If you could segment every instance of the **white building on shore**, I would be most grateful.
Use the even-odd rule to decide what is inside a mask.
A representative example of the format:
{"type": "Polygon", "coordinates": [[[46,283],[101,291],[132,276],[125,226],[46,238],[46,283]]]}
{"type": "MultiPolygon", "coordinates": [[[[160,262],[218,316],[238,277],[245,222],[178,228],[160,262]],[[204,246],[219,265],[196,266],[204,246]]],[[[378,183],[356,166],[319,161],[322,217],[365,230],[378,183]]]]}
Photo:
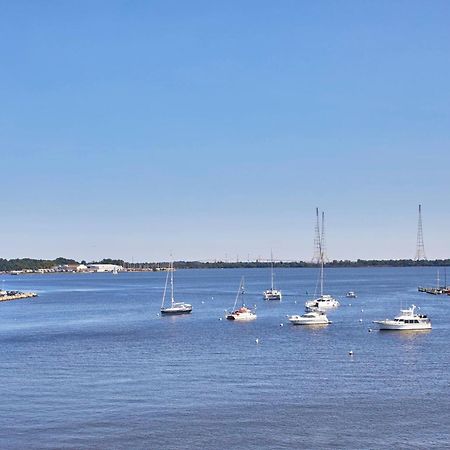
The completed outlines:
{"type": "Polygon", "coordinates": [[[88,264],[87,269],[91,272],[117,272],[122,271],[125,269],[123,267],[118,265],[112,264],[88,264]]]}

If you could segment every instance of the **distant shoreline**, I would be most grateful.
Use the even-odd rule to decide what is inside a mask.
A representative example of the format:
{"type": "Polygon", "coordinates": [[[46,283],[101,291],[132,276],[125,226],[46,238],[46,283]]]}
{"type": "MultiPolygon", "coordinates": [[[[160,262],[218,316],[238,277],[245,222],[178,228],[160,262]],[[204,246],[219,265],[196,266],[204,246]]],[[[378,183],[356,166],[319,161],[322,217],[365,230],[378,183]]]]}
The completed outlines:
{"type": "MultiPolygon", "coordinates": [[[[72,259],[60,258],[53,260],[45,260],[25,258],[12,260],[0,259],[0,274],[9,274],[13,275],[37,273],[77,273],[81,263],[72,259]]],[[[365,260],[359,259],[355,261],[343,260],[334,260],[325,264],[326,268],[394,267],[443,267],[450,266],[450,257],[449,259],[427,260],[418,261],[401,259],[397,260],[365,260]]],[[[205,269],[266,268],[270,267],[271,261],[258,261],[234,262],[216,261],[212,262],[194,261],[174,261],[174,269],[205,269]]],[[[164,271],[169,266],[169,262],[145,262],[141,263],[129,262],[118,259],[106,259],[91,263],[120,266],[122,271],[131,272],[137,272],[164,271]]],[[[300,261],[273,261],[274,268],[316,268],[318,263],[300,261]]],[[[81,264],[86,263],[82,260],[81,264]]]]}

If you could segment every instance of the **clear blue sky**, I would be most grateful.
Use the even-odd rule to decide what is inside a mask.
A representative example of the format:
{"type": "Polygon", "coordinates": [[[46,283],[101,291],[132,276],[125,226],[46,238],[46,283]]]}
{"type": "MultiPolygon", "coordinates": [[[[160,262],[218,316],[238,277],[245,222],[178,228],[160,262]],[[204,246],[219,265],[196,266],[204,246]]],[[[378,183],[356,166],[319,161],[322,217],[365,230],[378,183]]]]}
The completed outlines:
{"type": "Polygon", "coordinates": [[[449,257],[450,91],[450,1],[231,1],[0,1],[0,150],[2,174],[0,257],[71,257],[88,259],[111,257],[139,260],[167,259],[170,252],[178,259],[243,259],[269,256],[272,247],[276,258],[309,260],[313,256],[314,207],[325,209],[329,258],[411,258],[415,252],[418,202],[423,204],[424,244],[429,258],[449,257]]]}

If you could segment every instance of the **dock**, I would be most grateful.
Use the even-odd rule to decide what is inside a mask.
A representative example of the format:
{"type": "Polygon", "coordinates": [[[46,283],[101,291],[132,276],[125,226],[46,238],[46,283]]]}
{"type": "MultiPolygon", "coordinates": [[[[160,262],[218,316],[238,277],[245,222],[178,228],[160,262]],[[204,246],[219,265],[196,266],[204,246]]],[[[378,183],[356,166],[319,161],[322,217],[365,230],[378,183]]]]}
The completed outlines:
{"type": "Polygon", "coordinates": [[[420,292],[422,292],[433,295],[450,295],[450,287],[420,287],[419,285],[418,290],[420,292]]]}
{"type": "Polygon", "coordinates": [[[5,291],[1,290],[0,293],[0,302],[5,301],[9,301],[22,299],[33,298],[38,296],[38,294],[33,292],[29,292],[9,291],[5,291]]]}

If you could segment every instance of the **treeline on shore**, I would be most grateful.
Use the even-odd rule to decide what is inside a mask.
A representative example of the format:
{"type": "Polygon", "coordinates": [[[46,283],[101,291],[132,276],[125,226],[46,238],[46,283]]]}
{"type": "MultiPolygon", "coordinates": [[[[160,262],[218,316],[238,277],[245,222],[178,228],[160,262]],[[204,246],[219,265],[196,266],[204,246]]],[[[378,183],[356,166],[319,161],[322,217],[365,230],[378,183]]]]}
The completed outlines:
{"type": "MultiPolygon", "coordinates": [[[[334,260],[326,263],[326,267],[403,267],[426,266],[450,266],[450,259],[427,260],[417,261],[409,259],[387,260],[367,260],[359,259],[355,261],[345,260],[334,260]]],[[[28,258],[14,259],[9,260],[0,258],[0,271],[2,272],[50,269],[56,266],[86,264],[86,261],[79,262],[73,259],[60,257],[53,260],[35,259],[28,258]]],[[[262,268],[270,266],[270,262],[266,261],[229,262],[223,261],[206,262],[200,261],[175,261],[173,266],[177,269],[227,268],[262,268]]],[[[142,269],[151,270],[156,270],[164,268],[168,266],[170,262],[127,262],[123,260],[106,258],[100,261],[92,261],[91,264],[116,264],[130,270],[138,270],[142,269]]],[[[300,268],[317,267],[316,263],[301,261],[275,261],[273,267],[282,268],[300,268]]]]}

